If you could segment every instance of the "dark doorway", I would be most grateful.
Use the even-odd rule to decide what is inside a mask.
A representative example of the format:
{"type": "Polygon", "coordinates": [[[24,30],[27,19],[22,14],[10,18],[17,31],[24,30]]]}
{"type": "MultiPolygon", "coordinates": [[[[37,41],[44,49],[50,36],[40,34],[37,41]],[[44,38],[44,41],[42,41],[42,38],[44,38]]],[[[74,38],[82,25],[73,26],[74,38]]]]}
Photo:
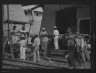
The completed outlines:
{"type": "Polygon", "coordinates": [[[90,19],[83,19],[85,20],[80,20],[80,33],[83,34],[89,34],[90,36],[91,32],[90,34],[91,30],[90,23],[90,19]]]}
{"type": "Polygon", "coordinates": [[[56,11],[56,26],[57,26],[60,33],[61,34],[65,34],[68,27],[70,27],[74,30],[72,31],[75,32],[77,28],[77,24],[76,13],[76,8],[67,8],[67,9],[56,11]]]}
{"type": "MultiPolygon", "coordinates": [[[[67,32],[67,28],[70,27],[71,27],[72,31],[72,32],[76,32],[77,26],[76,12],[76,8],[67,8],[67,9],[56,11],[56,26],[57,26],[60,33],[61,34],[65,34],[67,32]]],[[[61,40],[63,39],[59,40],[59,46],[60,50],[68,50],[67,45],[64,41],[66,40],[61,40]]]]}

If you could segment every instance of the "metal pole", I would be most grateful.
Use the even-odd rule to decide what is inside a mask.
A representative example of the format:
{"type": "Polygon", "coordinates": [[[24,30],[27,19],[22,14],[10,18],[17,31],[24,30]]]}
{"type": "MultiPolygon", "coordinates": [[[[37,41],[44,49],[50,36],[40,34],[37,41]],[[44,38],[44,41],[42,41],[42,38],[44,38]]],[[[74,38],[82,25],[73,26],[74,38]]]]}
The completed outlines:
{"type": "MultiPolygon", "coordinates": [[[[30,19],[30,21],[30,24],[29,33],[30,35],[31,24],[32,26],[31,21],[30,19]]],[[[33,18],[33,14],[31,15],[31,11],[30,9],[30,15],[32,16],[33,18]]],[[[32,21],[33,23],[33,19],[32,17],[32,21]]]]}
{"type": "MultiPolygon", "coordinates": [[[[8,3],[7,6],[7,20],[9,21],[9,8],[8,3]]],[[[8,41],[9,39],[9,22],[8,23],[8,32],[7,30],[8,34],[8,41]]]]}
{"type": "MultiPolygon", "coordinates": [[[[27,41],[27,43],[29,38],[31,27],[32,23],[31,25],[31,21],[30,19],[30,24],[29,33],[27,41]]],[[[33,17],[32,15],[34,14],[31,15],[31,11],[30,9],[30,15],[33,17]]],[[[33,19],[32,17],[32,21],[33,23],[33,19]]]]}
{"type": "MultiPolygon", "coordinates": [[[[5,46],[4,41],[5,40],[4,36],[5,38],[4,33],[5,30],[3,30],[3,52],[2,53],[6,52],[5,51],[4,46],[5,46]]],[[[2,5],[2,20],[3,18],[2,25],[3,25],[4,19],[4,5],[2,5]]],[[[2,26],[2,27],[3,27],[3,26],[2,26]]]]}
{"type": "MultiPolygon", "coordinates": [[[[10,34],[9,25],[9,7],[7,3],[7,14],[8,20],[7,18],[8,22],[8,43],[9,41],[9,32],[10,34]]],[[[10,48],[11,54],[10,54],[14,60],[14,58],[13,52],[12,48],[10,48]]]]}
{"type": "Polygon", "coordinates": [[[94,29],[95,28],[94,25],[95,27],[94,22],[94,6],[95,8],[94,4],[94,0],[93,0],[91,4],[91,29],[92,27],[91,32],[91,36],[92,34],[91,39],[91,43],[92,41],[91,45],[91,49],[92,47],[91,52],[92,52],[91,55],[91,65],[92,69],[96,69],[94,68],[95,66],[95,61],[94,52],[95,54],[94,49],[95,49],[94,46],[95,39],[94,34],[95,36],[94,29]]]}

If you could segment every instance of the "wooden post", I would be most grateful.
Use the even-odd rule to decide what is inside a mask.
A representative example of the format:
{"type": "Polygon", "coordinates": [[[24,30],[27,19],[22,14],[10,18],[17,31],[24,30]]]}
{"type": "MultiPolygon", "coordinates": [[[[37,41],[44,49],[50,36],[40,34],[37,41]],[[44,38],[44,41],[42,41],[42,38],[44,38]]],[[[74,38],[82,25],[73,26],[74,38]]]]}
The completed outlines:
{"type": "Polygon", "coordinates": [[[91,53],[92,51],[91,56],[91,65],[92,69],[95,69],[95,56],[94,58],[95,54],[94,50],[95,51],[94,49],[96,48],[93,46],[95,46],[95,42],[94,44],[95,40],[95,34],[96,36],[95,31],[94,27],[95,29],[94,21],[95,17],[94,19],[95,13],[94,15],[95,10],[94,6],[95,8],[95,5],[94,0],[93,0],[91,4],[91,29],[92,27],[91,32],[91,53]]]}
{"type": "MultiPolygon", "coordinates": [[[[7,14],[8,20],[7,18],[8,22],[8,42],[9,40],[9,32],[10,34],[9,25],[9,7],[7,3],[7,14]]],[[[13,57],[11,58],[14,59],[13,50],[11,44],[10,46],[11,54],[9,54],[13,57]]]]}
{"type": "MultiPolygon", "coordinates": [[[[32,21],[33,19],[32,20],[30,19],[30,28],[29,28],[29,35],[30,35],[31,26],[33,21],[32,21]]],[[[29,12],[30,14],[29,14],[32,17],[33,14],[31,13],[31,9],[30,12],[29,12]],[[32,14],[32,15],[31,14],[32,14]]],[[[28,42],[29,36],[28,36],[27,42],[28,42]]]]}

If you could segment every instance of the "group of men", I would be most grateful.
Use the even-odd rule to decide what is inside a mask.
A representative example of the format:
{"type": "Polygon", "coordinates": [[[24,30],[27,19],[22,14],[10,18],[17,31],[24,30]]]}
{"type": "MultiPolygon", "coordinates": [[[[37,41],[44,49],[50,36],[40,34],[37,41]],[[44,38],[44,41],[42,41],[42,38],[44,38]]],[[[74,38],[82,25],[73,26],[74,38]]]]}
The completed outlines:
{"type": "MultiPolygon", "coordinates": [[[[44,49],[44,56],[46,57],[48,43],[49,41],[48,34],[45,28],[41,28],[43,29],[41,30],[40,34],[32,35],[32,37],[29,36],[31,35],[27,36],[26,37],[26,33],[22,34],[21,35],[19,39],[19,40],[18,42],[18,37],[14,35],[12,36],[12,40],[13,44],[12,42],[13,45],[17,43],[20,44],[20,59],[25,60],[26,58],[26,53],[25,55],[27,46],[29,44],[28,40],[29,38],[31,43],[30,44],[34,47],[33,54],[33,58],[34,62],[36,62],[40,60],[39,49],[41,44],[42,46],[43,51],[44,49]],[[33,39],[33,43],[32,41],[33,39]]],[[[59,49],[58,41],[59,35],[59,31],[58,31],[56,26],[54,26],[54,33],[53,31],[54,37],[54,43],[55,49],[59,49]]]]}
{"type": "MultiPolygon", "coordinates": [[[[15,40],[13,35],[12,41],[13,41],[13,46],[15,44],[19,44],[20,46],[20,59],[22,60],[26,60],[26,50],[28,47],[28,38],[30,38],[25,35],[27,34],[22,34],[20,37],[19,41],[15,42],[14,43],[14,39],[15,41],[16,39],[15,40]]],[[[33,58],[34,62],[40,61],[39,60],[40,56],[39,58],[39,52],[40,40],[39,35],[35,34],[37,35],[32,36],[34,37],[34,41],[31,43],[34,48],[33,53],[33,58]]]]}
{"type": "MultiPolygon", "coordinates": [[[[42,28],[41,32],[40,32],[40,35],[35,35],[33,40],[34,40],[34,42],[31,42],[32,45],[33,45],[34,48],[34,51],[33,51],[33,60],[34,60],[34,62],[38,62],[40,60],[39,49],[40,49],[40,45],[42,45],[42,48],[44,50],[44,55],[46,57],[47,55],[46,54],[47,52],[48,41],[49,41],[48,34],[45,28],[42,28]]],[[[58,40],[59,39],[59,31],[58,31],[56,26],[54,26],[54,31],[53,34],[54,34],[54,46],[55,46],[55,49],[59,49],[58,40]]],[[[26,41],[25,41],[26,39],[21,40],[21,42],[20,42],[21,45],[20,45],[20,49],[23,49],[20,51],[20,54],[21,54],[21,60],[23,55],[24,56],[23,59],[25,60],[25,48],[24,48],[23,43],[24,43],[24,45],[26,45],[26,41]],[[23,47],[23,48],[22,47],[23,47]],[[24,51],[23,51],[24,50],[24,51]]]]}
{"type": "Polygon", "coordinates": [[[90,56],[89,53],[87,49],[88,49],[88,45],[86,41],[83,36],[81,36],[77,31],[75,35],[71,33],[71,30],[68,35],[67,41],[68,51],[68,61],[69,67],[77,68],[75,67],[77,67],[76,62],[76,60],[81,67],[82,63],[84,65],[86,61],[91,61],[90,60],[90,56]],[[86,60],[86,59],[87,59],[88,60],[86,60]]]}
{"type": "MultiPolygon", "coordinates": [[[[49,40],[48,34],[45,28],[42,28],[42,31],[40,33],[41,41],[42,49],[44,49],[44,56],[46,56],[47,51],[48,43],[50,39],[49,40]]],[[[58,31],[56,26],[54,26],[53,37],[54,35],[54,44],[55,50],[59,49],[58,41],[59,39],[59,31],[58,31]]]]}
{"type": "MultiPolygon", "coordinates": [[[[75,37],[72,33],[70,28],[68,28],[67,40],[68,54],[68,62],[69,66],[71,66],[75,68],[76,68],[76,65],[74,57],[75,59],[75,55],[77,56],[77,60],[80,65],[83,63],[84,64],[86,60],[86,57],[89,62],[90,58],[87,48],[87,44],[83,37],[81,37],[79,33],[76,33],[75,37]]],[[[44,54],[45,58],[47,55],[46,55],[48,47],[47,48],[48,44],[48,43],[50,39],[48,38],[48,34],[45,28],[42,28],[41,32],[40,33],[33,36],[32,38],[33,42],[31,41],[32,46],[34,47],[33,54],[33,61],[36,62],[40,61],[40,55],[39,53],[40,45],[42,45],[42,49],[44,50],[44,54]]],[[[20,59],[21,59],[25,60],[26,58],[26,53],[25,55],[26,50],[26,46],[28,43],[28,37],[25,36],[27,35],[22,35],[19,42],[17,43],[20,43],[20,59]]],[[[59,37],[60,35],[58,30],[56,26],[54,26],[54,32],[53,30],[54,40],[54,44],[55,50],[59,49],[59,45],[58,43],[59,37]]],[[[14,37],[13,40],[14,42],[14,37]]]]}

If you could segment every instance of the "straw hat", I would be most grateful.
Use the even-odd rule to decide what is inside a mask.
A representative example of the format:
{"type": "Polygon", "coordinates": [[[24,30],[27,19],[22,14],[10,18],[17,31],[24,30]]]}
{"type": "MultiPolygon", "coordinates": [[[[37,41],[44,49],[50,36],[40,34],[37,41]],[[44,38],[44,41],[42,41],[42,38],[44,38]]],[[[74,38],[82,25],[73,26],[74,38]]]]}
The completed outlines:
{"type": "Polygon", "coordinates": [[[67,32],[71,32],[71,28],[67,28],[67,32]]]}
{"type": "Polygon", "coordinates": [[[42,30],[45,30],[45,28],[42,28],[42,30]]]}
{"type": "Polygon", "coordinates": [[[80,35],[80,33],[78,32],[76,32],[76,35],[80,35]]]}
{"type": "Polygon", "coordinates": [[[54,26],[54,28],[57,28],[57,26],[54,26]]]}

